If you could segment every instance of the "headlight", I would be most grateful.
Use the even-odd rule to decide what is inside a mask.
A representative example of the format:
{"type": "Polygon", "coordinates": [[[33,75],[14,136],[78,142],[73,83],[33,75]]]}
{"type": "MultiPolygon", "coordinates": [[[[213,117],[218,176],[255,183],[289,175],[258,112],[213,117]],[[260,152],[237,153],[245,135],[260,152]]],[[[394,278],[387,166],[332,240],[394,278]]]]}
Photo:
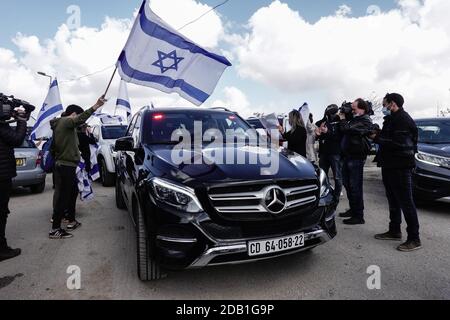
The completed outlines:
{"type": "Polygon", "coordinates": [[[320,169],[320,198],[323,198],[327,196],[330,192],[330,187],[329,183],[328,178],[324,170],[320,169]]]}
{"type": "Polygon", "coordinates": [[[427,164],[446,168],[450,169],[450,158],[446,157],[438,156],[422,152],[420,152],[416,154],[416,158],[417,160],[427,164]]]}
{"type": "Polygon", "coordinates": [[[177,185],[171,182],[158,178],[151,179],[151,183],[154,195],[158,200],[163,202],[182,211],[190,213],[198,213],[204,211],[200,203],[197,198],[193,189],[183,186],[177,185]]]}

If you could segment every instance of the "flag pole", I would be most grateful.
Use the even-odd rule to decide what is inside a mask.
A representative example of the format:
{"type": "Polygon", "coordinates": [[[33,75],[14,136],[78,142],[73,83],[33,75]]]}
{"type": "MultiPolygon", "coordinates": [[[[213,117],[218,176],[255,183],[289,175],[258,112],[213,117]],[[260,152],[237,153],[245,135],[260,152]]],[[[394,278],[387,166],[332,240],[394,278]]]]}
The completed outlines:
{"type": "Polygon", "coordinates": [[[107,94],[109,90],[115,75],[117,71],[117,66],[116,66],[113,73],[108,85],[104,94],[106,97],[106,93],[107,94]]]}

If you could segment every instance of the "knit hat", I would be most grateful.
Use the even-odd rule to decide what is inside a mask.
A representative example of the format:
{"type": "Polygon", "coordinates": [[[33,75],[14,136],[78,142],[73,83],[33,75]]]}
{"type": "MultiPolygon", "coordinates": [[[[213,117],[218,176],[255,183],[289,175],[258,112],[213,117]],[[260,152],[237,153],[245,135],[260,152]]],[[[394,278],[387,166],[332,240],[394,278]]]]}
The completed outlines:
{"type": "Polygon", "coordinates": [[[71,105],[69,106],[68,106],[64,114],[66,115],[64,116],[70,116],[71,114],[76,113],[78,115],[82,114],[85,111],[79,106],[75,105],[71,105]]]}

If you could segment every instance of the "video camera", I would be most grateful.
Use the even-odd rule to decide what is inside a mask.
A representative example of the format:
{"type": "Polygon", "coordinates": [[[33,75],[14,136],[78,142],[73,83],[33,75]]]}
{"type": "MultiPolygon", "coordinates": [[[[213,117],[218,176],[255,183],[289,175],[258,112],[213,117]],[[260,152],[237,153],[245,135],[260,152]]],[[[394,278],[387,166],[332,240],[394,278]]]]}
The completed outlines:
{"type": "MultiPolygon", "coordinates": [[[[14,96],[7,96],[1,93],[0,94],[0,122],[7,122],[12,118],[17,119],[19,116],[17,109],[22,107],[25,111],[25,117],[28,122],[32,112],[36,109],[36,108],[27,102],[14,98],[14,96]]],[[[10,121],[13,122],[15,121],[10,121]]]]}
{"type": "MultiPolygon", "coordinates": [[[[348,117],[352,117],[352,103],[350,102],[344,101],[341,107],[340,109],[339,107],[339,113],[345,114],[348,117]]],[[[373,103],[369,101],[366,101],[366,104],[367,102],[369,112],[367,114],[372,117],[373,116],[375,115],[373,108],[373,103]]]]}

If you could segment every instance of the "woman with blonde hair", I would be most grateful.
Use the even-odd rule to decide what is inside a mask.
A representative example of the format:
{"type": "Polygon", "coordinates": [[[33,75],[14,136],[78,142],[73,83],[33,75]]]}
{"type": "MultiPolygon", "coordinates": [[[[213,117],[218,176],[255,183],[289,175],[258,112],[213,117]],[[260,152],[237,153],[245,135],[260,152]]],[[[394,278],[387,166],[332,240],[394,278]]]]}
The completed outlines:
{"type": "Polygon", "coordinates": [[[289,124],[292,128],[290,131],[285,133],[283,127],[279,125],[279,129],[283,137],[288,143],[288,149],[301,155],[306,158],[306,147],[307,133],[304,122],[299,111],[294,110],[289,113],[289,124]]]}

